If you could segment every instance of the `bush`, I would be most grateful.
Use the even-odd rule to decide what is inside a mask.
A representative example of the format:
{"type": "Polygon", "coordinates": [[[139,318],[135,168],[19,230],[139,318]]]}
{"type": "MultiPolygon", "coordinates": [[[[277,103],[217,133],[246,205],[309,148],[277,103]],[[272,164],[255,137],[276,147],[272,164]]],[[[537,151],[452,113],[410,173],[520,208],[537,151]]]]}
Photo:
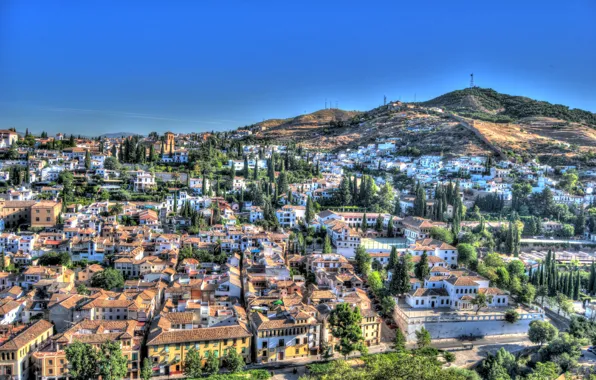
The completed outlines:
{"type": "Polygon", "coordinates": [[[513,323],[517,322],[520,318],[519,314],[516,310],[510,309],[511,310],[507,310],[505,314],[505,320],[508,322],[513,324],[513,323]]]}
{"type": "Polygon", "coordinates": [[[444,351],[446,352],[443,352],[443,357],[447,363],[451,363],[455,361],[456,357],[454,353],[448,351],[444,351]]]}

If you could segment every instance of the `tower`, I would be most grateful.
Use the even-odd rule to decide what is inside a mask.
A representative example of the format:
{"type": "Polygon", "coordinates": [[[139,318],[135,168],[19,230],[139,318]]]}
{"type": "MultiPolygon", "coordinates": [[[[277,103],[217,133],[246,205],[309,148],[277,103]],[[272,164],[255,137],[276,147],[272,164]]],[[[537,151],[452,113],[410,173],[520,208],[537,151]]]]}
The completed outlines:
{"type": "Polygon", "coordinates": [[[165,135],[165,152],[170,153],[174,153],[172,152],[173,150],[175,145],[174,141],[175,135],[171,132],[166,132],[165,135]]]}
{"type": "Polygon", "coordinates": [[[474,88],[475,87],[474,82],[474,74],[472,74],[474,73],[470,74],[470,88],[474,88]]]}

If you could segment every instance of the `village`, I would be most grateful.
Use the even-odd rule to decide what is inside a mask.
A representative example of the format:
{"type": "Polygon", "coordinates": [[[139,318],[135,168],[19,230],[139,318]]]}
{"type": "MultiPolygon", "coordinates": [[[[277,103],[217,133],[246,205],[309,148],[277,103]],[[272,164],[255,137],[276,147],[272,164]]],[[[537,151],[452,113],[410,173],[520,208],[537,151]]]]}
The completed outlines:
{"type": "Polygon", "coordinates": [[[98,138],[20,134],[13,130],[0,131],[2,199],[0,203],[0,374],[12,379],[62,379],[74,370],[69,349],[77,344],[100,346],[107,341],[116,342],[126,362],[126,378],[188,377],[193,364],[205,373],[288,363],[305,363],[362,352],[385,352],[403,337],[404,344],[489,336],[526,335],[533,322],[549,320],[547,313],[563,308],[568,316],[579,313],[593,320],[596,308],[586,296],[596,291],[595,253],[596,239],[596,172],[575,167],[553,167],[533,161],[520,163],[483,156],[450,157],[401,154],[391,137],[363,147],[332,152],[305,150],[298,146],[260,144],[248,130],[225,133],[179,134],[98,138]],[[564,268],[556,285],[544,274],[557,264],[564,268]],[[351,325],[357,332],[344,333],[351,325]]]}

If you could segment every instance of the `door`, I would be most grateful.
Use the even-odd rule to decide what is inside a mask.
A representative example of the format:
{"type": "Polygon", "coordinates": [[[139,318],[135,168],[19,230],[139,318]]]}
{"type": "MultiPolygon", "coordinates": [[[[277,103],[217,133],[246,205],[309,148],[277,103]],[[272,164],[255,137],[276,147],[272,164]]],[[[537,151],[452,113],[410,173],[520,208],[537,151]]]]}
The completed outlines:
{"type": "Polygon", "coordinates": [[[435,301],[431,301],[431,307],[434,308],[435,306],[435,301]]]}
{"type": "Polygon", "coordinates": [[[284,352],[279,352],[278,355],[278,360],[284,360],[284,352]]]}

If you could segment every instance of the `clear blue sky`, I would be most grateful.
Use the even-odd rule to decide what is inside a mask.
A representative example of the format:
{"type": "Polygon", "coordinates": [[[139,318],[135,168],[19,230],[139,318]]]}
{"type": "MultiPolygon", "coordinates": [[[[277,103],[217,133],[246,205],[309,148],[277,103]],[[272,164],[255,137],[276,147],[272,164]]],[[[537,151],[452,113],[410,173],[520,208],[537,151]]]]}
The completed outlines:
{"type": "Polygon", "coordinates": [[[474,72],[477,85],[596,112],[596,0],[403,1],[231,1],[183,0],[57,1],[0,0],[0,127],[92,135],[108,132],[192,131],[225,130],[271,118],[288,117],[323,108],[326,99],[344,109],[366,110],[382,104],[382,99],[425,100],[468,85],[470,72],[474,72]]]}

